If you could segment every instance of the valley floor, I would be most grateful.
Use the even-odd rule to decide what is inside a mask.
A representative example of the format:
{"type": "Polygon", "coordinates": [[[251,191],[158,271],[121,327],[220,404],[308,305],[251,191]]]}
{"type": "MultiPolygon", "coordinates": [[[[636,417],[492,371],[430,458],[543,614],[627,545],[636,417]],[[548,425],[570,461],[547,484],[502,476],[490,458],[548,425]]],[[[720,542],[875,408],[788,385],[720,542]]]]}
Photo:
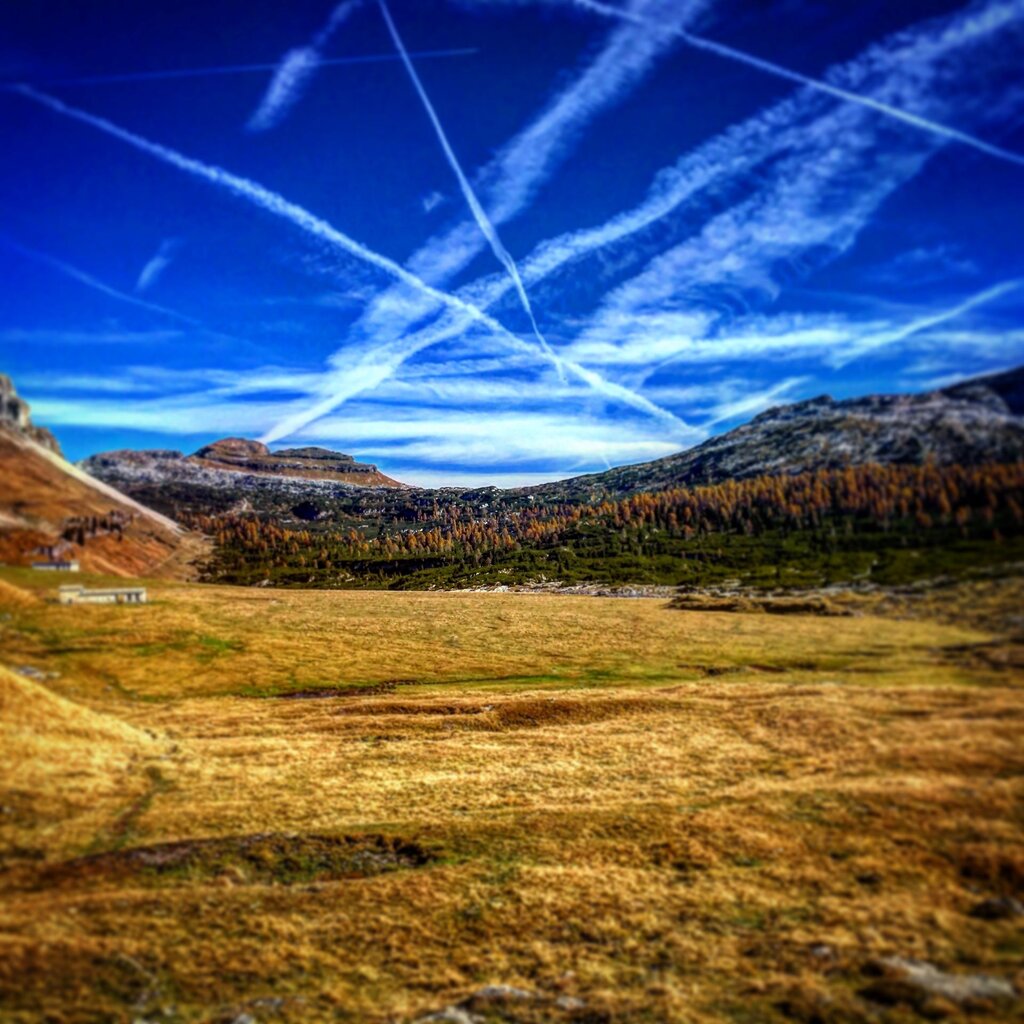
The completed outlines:
{"type": "Polygon", "coordinates": [[[5,568],[0,585],[0,1021],[409,1022],[454,1005],[443,1020],[619,1022],[908,1021],[925,1017],[1015,1019],[1024,987],[1024,933],[1012,899],[1024,886],[1024,678],[1017,645],[976,618],[957,620],[958,601],[1021,608],[1021,586],[1004,582],[981,593],[952,589],[921,614],[903,608],[839,618],[669,609],[667,602],[533,594],[282,591],[154,583],[145,607],[59,606],[47,602],[56,581],[5,568]],[[886,957],[928,961],[939,975],[886,957]]]}

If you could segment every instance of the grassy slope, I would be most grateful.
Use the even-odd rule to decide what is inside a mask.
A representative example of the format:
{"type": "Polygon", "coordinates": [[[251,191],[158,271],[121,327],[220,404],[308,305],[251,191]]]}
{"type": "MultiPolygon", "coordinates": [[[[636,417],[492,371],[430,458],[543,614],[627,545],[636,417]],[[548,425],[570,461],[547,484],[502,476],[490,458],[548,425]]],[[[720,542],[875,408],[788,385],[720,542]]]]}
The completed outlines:
{"type": "MultiPolygon", "coordinates": [[[[965,913],[979,897],[1024,885],[1022,679],[1016,671],[970,655],[986,634],[935,622],[730,615],[671,611],[660,602],[522,595],[280,591],[156,584],[145,608],[59,608],[0,594],[0,661],[59,672],[47,689],[133,727],[117,743],[94,801],[64,800],[46,776],[4,783],[0,804],[19,808],[0,875],[0,1004],[3,1020],[219,1020],[407,1020],[494,981],[583,998],[585,1012],[550,1010],[546,1020],[759,1021],[790,1019],[875,1020],[857,992],[869,957],[894,952],[1012,977],[1024,952],[1017,925],[977,921],[965,913]],[[322,857],[320,838],[382,833],[431,852],[430,863],[356,878],[322,857]],[[211,855],[166,872],[142,866],[126,850],[190,837],[224,839],[211,855]],[[282,700],[273,694],[323,689],[344,693],[339,699],[282,700]],[[258,833],[288,834],[257,854],[237,839],[258,833]],[[68,869],[64,861],[104,851],[107,857],[68,869]],[[811,955],[814,942],[832,946],[830,958],[811,955]]],[[[47,585],[27,572],[3,570],[0,579],[22,588],[47,585]]]]}

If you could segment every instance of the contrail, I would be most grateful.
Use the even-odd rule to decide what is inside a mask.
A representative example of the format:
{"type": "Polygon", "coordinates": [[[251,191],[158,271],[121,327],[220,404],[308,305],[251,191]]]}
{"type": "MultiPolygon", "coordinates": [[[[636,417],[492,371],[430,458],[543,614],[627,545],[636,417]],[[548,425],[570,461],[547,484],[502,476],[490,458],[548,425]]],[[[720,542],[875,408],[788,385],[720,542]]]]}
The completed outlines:
{"type": "Polygon", "coordinates": [[[156,313],[192,327],[203,327],[200,322],[183,314],[118,290],[74,266],[48,254],[24,246],[9,238],[0,238],[0,245],[22,256],[45,265],[99,292],[124,303],[156,313]]]}
{"type": "Polygon", "coordinates": [[[258,107],[247,122],[246,129],[251,132],[267,131],[280,123],[301,97],[321,63],[321,52],[337,29],[362,5],[363,0],[343,0],[334,9],[327,23],[307,46],[291,49],[284,56],[276,70],[258,107]]]}
{"type": "Polygon", "coordinates": [[[445,155],[458,181],[460,188],[481,231],[499,262],[505,267],[515,287],[522,306],[528,317],[534,334],[546,355],[553,361],[561,379],[565,379],[560,359],[554,352],[539,329],[534,313],[515,262],[501,241],[496,229],[484,210],[464,173],[447,137],[439,118],[417,73],[391,16],[385,0],[377,0],[392,39],[432,124],[445,155]]]}
{"type": "Polygon", "coordinates": [[[904,326],[869,336],[851,346],[850,350],[840,353],[831,361],[834,366],[841,367],[870,351],[896,343],[923,331],[960,317],[978,307],[994,301],[1024,285],[1024,279],[1012,279],[993,286],[968,298],[957,306],[932,315],[920,318],[904,326]]]}
{"type": "MultiPolygon", "coordinates": [[[[380,270],[432,299],[437,303],[486,327],[510,345],[533,352],[533,348],[495,319],[471,303],[435,288],[390,259],[371,250],[305,209],[253,181],[187,156],[161,144],[152,142],[105,119],[70,106],[57,99],[28,86],[15,86],[13,91],[62,115],[88,125],[125,142],[131,146],[187,173],[211,183],[380,270]]],[[[689,426],[675,415],[629,389],[606,380],[597,373],[564,359],[563,365],[607,397],[622,401],[639,410],[673,424],[675,430],[690,431],[689,426]]]]}
{"type": "MultiPolygon", "coordinates": [[[[279,63],[262,63],[105,74],[55,79],[34,79],[33,84],[43,86],[73,86],[103,84],[115,84],[139,81],[153,81],[267,72],[276,70],[280,67],[279,63]]],[[[397,61],[401,59],[397,53],[359,55],[335,58],[320,58],[319,67],[355,65],[397,61]]],[[[411,55],[417,59],[435,59],[471,56],[480,52],[477,47],[414,51],[411,55]]],[[[0,88],[7,88],[24,83],[20,82],[0,83],[0,88]]]]}
{"type": "MultiPolygon", "coordinates": [[[[1024,155],[997,146],[964,132],[868,97],[811,77],[726,45],[692,34],[681,29],[667,29],[691,46],[746,65],[844,101],[855,103],[915,127],[966,145],[986,154],[1024,167],[1024,155]]],[[[646,21],[643,17],[596,0],[572,0],[576,5],[604,16],[639,22],[646,21]]]]}

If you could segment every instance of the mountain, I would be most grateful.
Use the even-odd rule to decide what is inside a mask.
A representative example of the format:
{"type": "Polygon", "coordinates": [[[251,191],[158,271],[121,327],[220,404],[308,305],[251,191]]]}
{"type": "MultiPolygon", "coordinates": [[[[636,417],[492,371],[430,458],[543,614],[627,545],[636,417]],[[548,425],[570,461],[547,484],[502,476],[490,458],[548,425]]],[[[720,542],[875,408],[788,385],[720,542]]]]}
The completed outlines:
{"type": "Polygon", "coordinates": [[[123,576],[192,576],[192,562],[206,554],[209,543],[167,518],[129,498],[65,460],[51,432],[32,424],[29,405],[17,394],[9,378],[0,376],[0,496],[0,563],[21,564],[52,560],[78,561],[84,570],[123,576]]]}
{"type": "Polygon", "coordinates": [[[919,465],[929,460],[941,465],[976,465],[986,462],[1012,462],[1024,458],[1024,366],[1005,373],[968,380],[953,386],[918,394],[875,395],[838,401],[826,396],[769,409],[742,426],[691,449],[650,462],[522,489],[521,493],[538,502],[563,500],[586,501],[757,476],[877,463],[885,465],[919,465]]]}
{"type": "Polygon", "coordinates": [[[283,525],[310,524],[319,529],[354,528],[386,524],[398,529],[432,524],[452,505],[474,516],[487,517],[530,506],[597,502],[643,492],[753,477],[866,464],[917,465],[930,460],[942,465],[1016,461],[1024,457],[1024,367],[1007,373],[972,380],[920,394],[876,395],[838,401],[826,396],[770,409],[746,424],[691,449],[655,461],[526,488],[424,489],[404,487],[369,465],[354,462],[353,457],[317,448],[299,448],[273,452],[257,441],[223,439],[187,457],[176,451],[112,452],[88,458],[80,465],[97,477],[172,517],[253,512],[283,525]]]}

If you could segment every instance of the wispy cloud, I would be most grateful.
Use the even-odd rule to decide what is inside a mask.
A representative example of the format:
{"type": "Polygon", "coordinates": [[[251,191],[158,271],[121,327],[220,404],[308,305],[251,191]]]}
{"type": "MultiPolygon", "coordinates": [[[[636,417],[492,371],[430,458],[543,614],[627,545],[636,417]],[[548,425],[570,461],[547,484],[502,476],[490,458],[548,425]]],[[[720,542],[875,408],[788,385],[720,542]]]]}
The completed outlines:
{"type": "MultiPolygon", "coordinates": [[[[986,323],[955,325],[957,321],[1020,290],[1024,282],[1008,281],[964,298],[953,306],[921,315],[860,319],[835,313],[819,314],[753,314],[737,318],[709,336],[690,339],[671,362],[691,366],[740,366],[773,361],[819,361],[823,368],[836,369],[865,354],[876,352],[890,356],[915,351],[953,361],[983,357],[1010,361],[1024,357],[1024,331],[1004,331],[986,323]]],[[[650,394],[659,396],[663,389],[651,387],[650,394]]],[[[651,369],[652,375],[669,363],[651,369]]]]}
{"type": "MultiPolygon", "coordinates": [[[[838,188],[838,168],[832,167],[832,149],[843,150],[843,125],[856,124],[859,139],[869,132],[872,146],[890,145],[882,125],[872,126],[839,110],[822,112],[812,93],[801,92],[734,126],[658,173],[643,202],[598,226],[570,232],[540,244],[523,263],[523,275],[528,287],[569,268],[578,276],[581,260],[605,259],[616,268],[644,257],[657,242],[649,239],[663,222],[682,219],[688,206],[729,183],[748,179],[755,173],[771,182],[779,178],[777,167],[780,156],[803,151],[808,161],[822,157],[832,174],[818,176],[821,190],[831,181],[838,188]]],[[[945,67],[955,60],[962,67],[990,66],[993,79],[1006,61],[972,49],[999,39],[1001,31],[1024,14],[1020,4],[996,2],[977,15],[974,10],[903,33],[872,48],[854,60],[829,72],[830,76],[854,83],[857,87],[926,107],[961,106],[975,119],[998,121],[1019,97],[1006,90],[1003,102],[985,106],[977,97],[946,101],[936,87],[945,67]]],[[[786,234],[797,237],[807,218],[787,224],[785,217],[793,212],[792,201],[785,210],[777,210],[776,225],[765,222],[750,231],[748,249],[786,234]]],[[[499,301],[508,288],[503,281],[487,277],[461,291],[466,298],[485,308],[499,301]]],[[[727,228],[721,219],[707,236],[744,234],[739,222],[727,228]]],[[[728,266],[730,245],[725,245],[709,266],[728,266]]],[[[760,272],[749,274],[749,281],[763,280],[771,294],[777,289],[760,272]]],[[[744,215],[765,204],[755,199],[739,208],[744,215]]],[[[803,187],[809,203],[816,195],[807,180],[803,187]]],[[[896,148],[906,141],[896,136],[891,143],[896,148]]],[[[923,153],[935,150],[922,140],[923,153]]],[[[801,170],[791,161],[786,171],[801,170]]],[[[664,325],[655,323],[651,336],[664,325]]],[[[706,249],[704,257],[716,255],[706,249]]]]}
{"type": "Polygon", "coordinates": [[[146,263],[143,267],[136,282],[135,291],[139,293],[146,292],[154,286],[167,268],[172,262],[181,245],[181,240],[174,238],[168,238],[163,240],[155,253],[146,263]]]}
{"type": "MultiPolygon", "coordinates": [[[[64,87],[127,83],[253,74],[277,70],[281,65],[277,63],[232,64],[192,68],[183,68],[54,78],[25,75],[19,79],[0,84],[0,88],[7,88],[29,79],[33,85],[41,87],[64,87]]],[[[356,66],[365,64],[386,63],[400,60],[397,54],[389,52],[353,55],[335,58],[320,58],[318,68],[356,66]]],[[[412,51],[411,56],[419,60],[445,59],[472,56],[480,52],[476,47],[461,47],[412,51]]]]}
{"type": "Polygon", "coordinates": [[[446,201],[446,197],[440,191],[434,190],[422,198],[422,205],[424,213],[429,213],[441,205],[446,201]]]}
{"type": "MultiPolygon", "coordinates": [[[[622,24],[611,31],[594,56],[588,58],[516,135],[503,144],[493,158],[474,176],[491,222],[498,225],[508,222],[528,208],[538,194],[588,128],[640,85],[661,58],[679,42],[667,29],[690,24],[706,10],[711,0],[629,0],[629,10],[650,16],[647,22],[622,24]]],[[[429,240],[410,258],[409,267],[432,281],[446,280],[468,265],[479,254],[484,244],[475,223],[461,223],[429,240]]]]}
{"type": "Polygon", "coordinates": [[[448,307],[486,326],[499,335],[510,334],[502,325],[468,303],[431,286],[390,259],[368,248],[297,204],[253,181],[193,158],[120,127],[106,119],[90,114],[27,86],[19,86],[13,91],[62,115],[88,125],[124,142],[136,149],[224,190],[289,223],[337,250],[381,271],[385,274],[429,298],[434,306],[448,307]]]}
{"type": "Polygon", "coordinates": [[[1009,280],[988,288],[969,297],[956,305],[898,326],[859,338],[854,343],[839,350],[828,359],[833,366],[841,367],[876,350],[893,346],[911,337],[960,318],[979,307],[993,303],[1024,286],[1023,280],[1009,280]]]}
{"type": "Polygon", "coordinates": [[[709,430],[727,422],[747,419],[753,415],[792,397],[794,392],[807,383],[809,377],[799,376],[786,379],[768,388],[748,393],[717,405],[713,410],[711,416],[702,423],[702,427],[709,430]]]}
{"type": "Polygon", "coordinates": [[[306,91],[316,71],[322,62],[322,52],[335,32],[362,4],[362,0],[343,0],[333,10],[326,24],[306,46],[289,50],[282,59],[275,72],[259,105],[247,122],[246,129],[251,132],[263,132],[275,127],[284,119],[306,91]]]}
{"type": "MultiPolygon", "coordinates": [[[[658,175],[643,204],[598,227],[568,234],[540,245],[522,267],[527,286],[613,246],[626,247],[618,264],[643,258],[648,249],[643,236],[666,218],[682,218],[688,203],[712,187],[759,171],[760,191],[711,218],[697,235],[654,260],[643,274],[613,292],[566,354],[578,367],[591,363],[653,370],[661,359],[732,359],[731,353],[825,353],[830,345],[852,345],[864,326],[815,322],[773,334],[748,336],[723,326],[757,300],[775,297],[783,281],[805,273],[852,246],[881,203],[897,188],[913,177],[946,140],[932,134],[900,134],[856,104],[825,109],[813,91],[801,91],[694,151],[658,175]]],[[[863,56],[829,73],[885,98],[929,109],[954,109],[977,121],[999,122],[1020,98],[1011,91],[993,105],[982,90],[977,96],[945,95],[936,86],[955,68],[983,62],[995,81],[1007,59],[1004,52],[996,59],[987,47],[998,44],[1000,31],[1020,16],[1016,4],[997,3],[925,24],[870,49],[863,56]]],[[[460,291],[460,297],[486,309],[512,289],[508,280],[490,276],[460,291]]],[[[369,318],[378,331],[402,328],[401,316],[393,320],[369,318]]],[[[415,334],[406,338],[410,353],[422,351],[415,334]]],[[[897,329],[881,321],[869,331],[897,329]]]]}
{"type": "MultiPolygon", "coordinates": [[[[633,462],[668,454],[680,447],[643,419],[611,421],[574,410],[519,410],[496,406],[487,417],[455,408],[415,407],[383,409],[368,403],[351,407],[346,415],[330,415],[318,421],[313,429],[297,432],[296,439],[332,444],[365,458],[384,462],[388,471],[415,461],[421,470],[443,472],[448,483],[477,467],[487,470],[493,483],[495,465],[516,466],[527,472],[536,469],[541,479],[584,470],[609,458],[617,463],[633,462]]],[[[282,401],[237,401],[198,391],[172,395],[135,393],[132,401],[123,400],[128,391],[111,385],[99,392],[82,389],[81,394],[58,394],[49,387],[41,394],[33,393],[33,406],[39,416],[55,426],[105,427],[189,437],[214,433],[252,436],[259,421],[284,413],[289,403],[282,401]]],[[[696,441],[705,435],[696,429],[689,440],[696,441]]]]}
{"type": "Polygon", "coordinates": [[[898,285],[903,288],[919,286],[960,277],[976,277],[981,271],[975,261],[966,256],[958,247],[947,243],[928,246],[917,246],[888,259],[869,273],[870,280],[886,285],[898,285]]]}
{"type": "MultiPolygon", "coordinates": [[[[479,176],[492,199],[489,219],[498,224],[523,210],[586,126],[640,82],[661,54],[672,45],[662,28],[646,24],[622,26],[613,31],[597,56],[566,86],[560,89],[537,118],[504,147],[479,176]]],[[[463,336],[475,318],[450,316],[448,325],[426,327],[426,337],[404,337],[433,312],[429,296],[410,294],[407,289],[390,289],[378,296],[350,332],[373,343],[379,338],[403,337],[400,350],[388,345],[382,361],[393,373],[424,348],[463,336]]],[[[483,242],[476,220],[434,238],[408,261],[410,270],[434,281],[444,280],[467,264],[480,252],[483,242]]],[[[606,382],[601,374],[574,361],[561,360],[564,368],[612,400],[620,401],[660,419],[679,437],[688,434],[691,428],[675,415],[619,383],[606,382]]],[[[682,25],[703,11],[708,0],[631,0],[634,8],[659,12],[667,24],[682,25]]],[[[348,349],[338,352],[328,378],[337,381],[337,405],[359,393],[358,378],[374,379],[377,373],[362,362],[355,381],[348,381],[348,349]]],[[[310,411],[322,415],[329,411],[330,401],[326,398],[310,411]]],[[[288,420],[286,428],[301,429],[301,417],[288,420]]],[[[280,423],[269,434],[278,435],[280,423]]]]}
{"type": "Polygon", "coordinates": [[[0,329],[0,343],[39,346],[66,346],[77,345],[92,346],[115,345],[142,346],[154,344],[162,345],[168,342],[182,339],[186,335],[180,330],[153,330],[143,331],[121,330],[90,330],[59,328],[6,328],[0,329]]]}

